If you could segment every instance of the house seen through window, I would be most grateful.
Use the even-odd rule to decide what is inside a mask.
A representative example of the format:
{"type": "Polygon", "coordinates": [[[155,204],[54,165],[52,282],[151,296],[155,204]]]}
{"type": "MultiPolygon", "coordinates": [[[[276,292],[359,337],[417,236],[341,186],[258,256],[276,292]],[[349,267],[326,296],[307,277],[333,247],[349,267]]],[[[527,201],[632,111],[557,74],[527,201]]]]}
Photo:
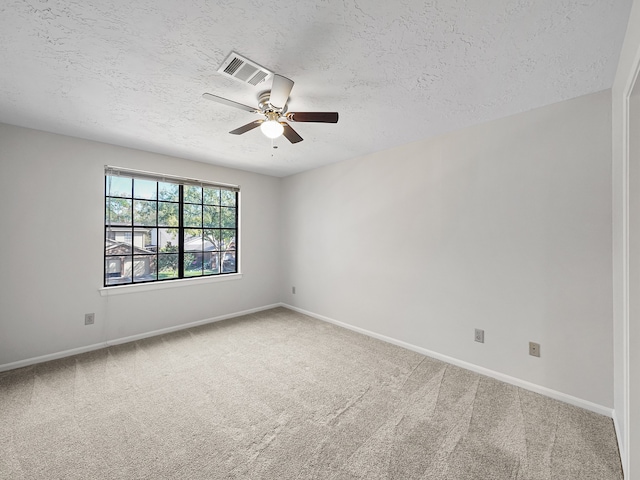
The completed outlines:
{"type": "Polygon", "coordinates": [[[105,216],[104,285],[108,286],[237,273],[238,257],[238,187],[205,182],[107,167],[105,171],[105,216]]]}

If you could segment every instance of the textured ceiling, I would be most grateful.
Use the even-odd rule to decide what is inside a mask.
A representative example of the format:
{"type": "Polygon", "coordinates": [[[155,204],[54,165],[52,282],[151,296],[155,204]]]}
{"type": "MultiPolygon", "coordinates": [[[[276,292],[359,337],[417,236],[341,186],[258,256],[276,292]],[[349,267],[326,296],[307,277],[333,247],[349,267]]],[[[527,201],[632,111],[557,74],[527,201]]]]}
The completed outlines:
{"type": "Polygon", "coordinates": [[[383,149],[611,87],[632,0],[414,0],[376,1],[354,0],[272,1],[240,0],[2,0],[0,8],[0,122],[18,125],[273,175],[283,176],[383,149]],[[296,82],[289,103],[290,111],[339,111],[339,124],[292,124],[305,140],[294,146],[281,137],[275,150],[258,129],[237,137],[226,133],[259,117],[202,99],[205,91],[255,107],[258,94],[269,85],[247,86],[216,73],[219,66],[232,50],[296,82]]]}

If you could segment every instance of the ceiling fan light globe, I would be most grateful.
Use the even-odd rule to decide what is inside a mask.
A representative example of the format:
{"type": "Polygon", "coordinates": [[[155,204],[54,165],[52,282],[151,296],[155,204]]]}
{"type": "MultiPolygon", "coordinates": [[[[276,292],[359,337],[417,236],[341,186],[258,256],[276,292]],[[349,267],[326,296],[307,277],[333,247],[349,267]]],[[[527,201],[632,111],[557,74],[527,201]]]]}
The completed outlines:
{"type": "Polygon", "coordinates": [[[271,139],[275,139],[281,136],[284,132],[284,128],[278,121],[272,120],[268,120],[263,122],[260,126],[262,133],[267,137],[271,139]]]}

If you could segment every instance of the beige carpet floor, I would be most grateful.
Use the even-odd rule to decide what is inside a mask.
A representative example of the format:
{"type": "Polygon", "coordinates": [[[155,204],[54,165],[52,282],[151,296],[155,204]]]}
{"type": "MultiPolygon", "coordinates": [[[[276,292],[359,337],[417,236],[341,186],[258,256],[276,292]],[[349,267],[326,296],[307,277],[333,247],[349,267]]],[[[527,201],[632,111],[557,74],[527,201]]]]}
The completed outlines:
{"type": "Polygon", "coordinates": [[[613,425],[610,419],[282,308],[126,344],[0,374],[0,479],[37,479],[417,479],[618,480],[622,478],[613,425]]]}

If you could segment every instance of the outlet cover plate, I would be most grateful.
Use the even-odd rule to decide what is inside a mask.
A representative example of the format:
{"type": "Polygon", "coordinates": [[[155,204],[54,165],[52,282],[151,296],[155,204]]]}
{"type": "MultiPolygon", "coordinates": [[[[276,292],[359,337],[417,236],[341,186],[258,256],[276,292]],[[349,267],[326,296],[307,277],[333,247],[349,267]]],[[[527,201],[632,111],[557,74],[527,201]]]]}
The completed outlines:
{"type": "Polygon", "coordinates": [[[533,342],[529,342],[529,355],[537,357],[540,357],[540,344],[533,342]]]}
{"type": "Polygon", "coordinates": [[[95,321],[95,314],[93,313],[88,313],[86,314],[85,315],[85,325],[93,325],[95,321]]]}
{"type": "Polygon", "coordinates": [[[484,330],[480,329],[475,329],[475,334],[474,339],[475,341],[480,343],[484,343],[484,330]]]}

